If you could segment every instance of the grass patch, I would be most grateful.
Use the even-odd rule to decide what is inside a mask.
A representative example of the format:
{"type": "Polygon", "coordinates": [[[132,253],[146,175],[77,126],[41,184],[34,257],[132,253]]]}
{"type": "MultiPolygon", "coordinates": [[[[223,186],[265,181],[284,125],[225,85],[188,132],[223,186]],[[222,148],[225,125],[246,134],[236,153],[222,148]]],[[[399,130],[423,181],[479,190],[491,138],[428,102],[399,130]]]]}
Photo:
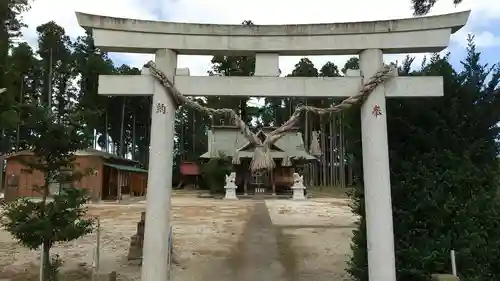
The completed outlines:
{"type": "Polygon", "coordinates": [[[308,188],[308,194],[315,198],[332,198],[330,197],[337,198],[348,198],[348,194],[353,188],[354,187],[349,187],[343,188],[336,186],[314,186],[308,188]]]}

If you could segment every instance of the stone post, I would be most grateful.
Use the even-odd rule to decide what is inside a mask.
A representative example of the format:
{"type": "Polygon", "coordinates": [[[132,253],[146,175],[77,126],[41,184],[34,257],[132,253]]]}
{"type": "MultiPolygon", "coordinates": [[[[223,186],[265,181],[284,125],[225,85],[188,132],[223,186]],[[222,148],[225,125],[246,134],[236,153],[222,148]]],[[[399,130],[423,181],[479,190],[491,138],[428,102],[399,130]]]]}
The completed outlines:
{"type": "MultiPolygon", "coordinates": [[[[368,261],[369,281],[396,281],[393,226],[390,179],[386,113],[385,88],[382,84],[373,91],[361,107],[361,119],[364,184],[366,216],[368,261]]],[[[376,73],[383,65],[383,55],[380,49],[369,49],[360,53],[360,68],[364,82],[376,73]]]]}
{"type": "MultiPolygon", "coordinates": [[[[150,159],[149,166],[145,224],[150,226],[145,229],[144,238],[143,258],[141,276],[141,281],[168,281],[168,270],[169,252],[168,238],[170,230],[173,155],[174,141],[174,124],[176,107],[173,101],[159,82],[155,80],[152,110],[151,137],[150,159]]],[[[177,54],[171,50],[157,50],[155,58],[157,66],[173,81],[177,64],[177,54]]]]}
{"type": "Polygon", "coordinates": [[[143,253],[144,238],[145,224],[145,212],[142,212],[140,221],[137,224],[137,232],[131,238],[130,246],[128,254],[128,260],[138,260],[142,259],[143,253]]]}

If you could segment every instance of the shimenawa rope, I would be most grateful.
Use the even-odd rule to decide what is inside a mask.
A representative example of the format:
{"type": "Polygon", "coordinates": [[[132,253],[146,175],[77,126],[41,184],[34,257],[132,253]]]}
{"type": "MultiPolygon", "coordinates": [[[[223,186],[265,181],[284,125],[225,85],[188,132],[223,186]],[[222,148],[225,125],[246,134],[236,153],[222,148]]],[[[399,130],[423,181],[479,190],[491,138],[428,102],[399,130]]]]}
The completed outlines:
{"type": "Polygon", "coordinates": [[[288,120],[282,125],[270,133],[263,142],[250,129],[235,111],[227,108],[215,109],[201,105],[192,99],[183,95],[177,89],[164,73],[158,69],[156,65],[153,61],[149,61],[145,66],[166,90],[177,106],[187,105],[212,117],[216,115],[228,115],[235,121],[235,125],[251,143],[255,144],[255,149],[251,164],[251,170],[254,171],[274,168],[275,163],[271,156],[270,150],[270,146],[282,137],[296,125],[301,114],[306,111],[322,115],[324,114],[337,113],[352,107],[357,104],[362,104],[371,93],[380,85],[396,75],[396,68],[392,65],[386,65],[378,71],[362,86],[357,94],[349,97],[338,104],[328,108],[320,108],[311,106],[303,105],[298,106],[288,120]]]}

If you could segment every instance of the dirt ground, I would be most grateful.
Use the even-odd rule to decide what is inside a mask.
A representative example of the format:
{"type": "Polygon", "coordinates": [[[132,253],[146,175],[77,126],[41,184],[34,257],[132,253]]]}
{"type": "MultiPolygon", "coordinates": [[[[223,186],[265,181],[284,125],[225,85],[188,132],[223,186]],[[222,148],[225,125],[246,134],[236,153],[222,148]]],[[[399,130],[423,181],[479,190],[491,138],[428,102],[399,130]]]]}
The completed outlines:
{"type": "MultiPolygon", "coordinates": [[[[254,244],[241,247],[248,233],[258,232],[258,229],[249,229],[254,209],[258,201],[248,200],[229,201],[186,197],[174,197],[172,201],[173,205],[173,220],[174,244],[178,265],[173,266],[172,279],[177,281],[235,281],[230,273],[238,270],[238,257],[245,256],[240,252],[250,248],[254,249],[276,247],[280,255],[271,257],[284,268],[286,281],[306,281],[347,280],[344,272],[345,262],[349,254],[349,244],[355,218],[351,213],[346,199],[322,198],[299,202],[288,200],[266,200],[270,228],[275,236],[268,243],[250,242],[254,244]]],[[[101,238],[100,267],[102,271],[118,271],[118,280],[140,280],[140,266],[126,260],[131,236],[136,232],[136,225],[145,206],[144,202],[131,205],[100,204],[89,206],[89,213],[101,219],[101,238]]],[[[39,254],[19,246],[3,229],[0,234],[0,278],[10,278],[14,281],[22,281],[37,280],[39,254]]],[[[62,280],[90,280],[90,272],[95,241],[95,233],[74,241],[58,245],[53,248],[52,253],[58,253],[64,261],[62,280]]],[[[266,249],[261,249],[264,256],[266,249]]]]}

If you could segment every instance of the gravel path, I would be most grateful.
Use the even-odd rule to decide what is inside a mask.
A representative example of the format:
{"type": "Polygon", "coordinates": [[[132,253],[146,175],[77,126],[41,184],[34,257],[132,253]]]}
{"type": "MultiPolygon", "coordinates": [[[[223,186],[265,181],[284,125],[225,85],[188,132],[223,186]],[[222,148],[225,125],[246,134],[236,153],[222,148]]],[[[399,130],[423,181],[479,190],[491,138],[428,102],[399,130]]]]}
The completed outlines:
{"type": "Polygon", "coordinates": [[[248,281],[266,280],[279,281],[285,281],[285,270],[280,260],[280,256],[276,239],[276,230],[273,226],[268,210],[264,202],[258,202],[255,206],[254,211],[248,223],[242,242],[239,247],[240,251],[235,258],[237,262],[235,270],[236,272],[236,278],[233,280],[248,281]]]}

